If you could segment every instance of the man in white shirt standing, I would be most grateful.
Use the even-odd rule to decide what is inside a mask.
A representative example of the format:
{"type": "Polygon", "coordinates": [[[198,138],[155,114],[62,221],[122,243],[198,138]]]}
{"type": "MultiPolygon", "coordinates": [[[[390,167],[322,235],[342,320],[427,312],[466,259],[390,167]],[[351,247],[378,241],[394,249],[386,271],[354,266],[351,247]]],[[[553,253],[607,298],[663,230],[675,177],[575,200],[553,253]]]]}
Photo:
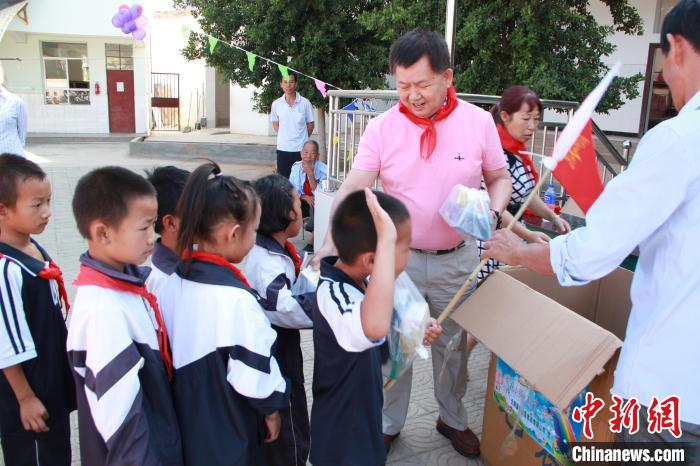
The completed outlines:
{"type": "Polygon", "coordinates": [[[586,226],[554,239],[548,244],[525,244],[509,232],[500,229],[486,245],[488,255],[508,264],[525,266],[540,273],[555,274],[563,286],[581,285],[607,275],[637,246],[641,252],[631,288],[632,308],[616,372],[612,393],[626,400],[636,399],[640,405],[638,434],[631,435],[623,428],[621,441],[668,442],[683,441],[695,446],[695,462],[700,460],[700,249],[700,86],[700,0],[681,0],[665,17],[661,33],[661,46],[664,56],[663,73],[679,115],[652,128],[642,139],[629,168],[611,181],[586,216],[586,226]],[[672,396],[679,397],[680,439],[667,430],[658,431],[650,424],[655,404],[672,396]]]}
{"type": "Polygon", "coordinates": [[[297,74],[290,71],[288,80],[280,77],[280,86],[284,92],[283,96],[274,101],[271,108],[271,119],[273,128],[277,134],[277,173],[289,179],[292,165],[301,159],[300,155],[302,147],[312,133],[315,125],[313,108],[309,100],[300,95],[296,90],[297,86],[297,74]]]}

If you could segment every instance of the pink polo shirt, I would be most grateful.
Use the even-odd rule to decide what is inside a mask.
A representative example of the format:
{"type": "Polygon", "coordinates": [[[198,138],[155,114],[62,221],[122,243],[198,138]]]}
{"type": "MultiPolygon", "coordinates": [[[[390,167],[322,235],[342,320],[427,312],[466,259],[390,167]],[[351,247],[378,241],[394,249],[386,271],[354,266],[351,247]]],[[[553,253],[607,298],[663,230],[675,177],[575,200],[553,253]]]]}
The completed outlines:
{"type": "Polygon", "coordinates": [[[437,135],[437,146],[428,161],[422,159],[419,152],[420,138],[424,130],[401,114],[397,105],[370,121],[360,141],[358,151],[353,163],[353,168],[366,171],[377,171],[384,191],[400,199],[408,208],[412,221],[412,248],[435,250],[455,248],[464,238],[444,222],[438,211],[454,185],[459,184],[479,189],[483,170],[490,171],[506,168],[506,161],[495,125],[489,112],[459,100],[459,105],[447,118],[436,123],[437,135]]]}

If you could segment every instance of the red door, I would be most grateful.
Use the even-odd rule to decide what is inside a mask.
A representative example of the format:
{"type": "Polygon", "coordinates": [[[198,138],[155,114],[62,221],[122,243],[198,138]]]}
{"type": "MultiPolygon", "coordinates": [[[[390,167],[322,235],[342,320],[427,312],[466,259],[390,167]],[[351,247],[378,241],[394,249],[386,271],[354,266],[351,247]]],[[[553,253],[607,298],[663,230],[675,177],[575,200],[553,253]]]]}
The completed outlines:
{"type": "Polygon", "coordinates": [[[107,70],[107,86],[110,132],[121,133],[135,133],[135,114],[134,81],[133,70],[107,70]]]}

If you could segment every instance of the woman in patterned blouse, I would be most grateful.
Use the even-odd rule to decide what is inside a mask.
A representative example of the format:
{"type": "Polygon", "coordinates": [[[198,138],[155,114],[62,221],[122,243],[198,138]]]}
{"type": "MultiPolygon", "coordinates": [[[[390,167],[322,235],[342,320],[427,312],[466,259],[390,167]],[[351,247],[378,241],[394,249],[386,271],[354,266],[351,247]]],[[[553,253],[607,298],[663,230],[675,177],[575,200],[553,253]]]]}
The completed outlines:
{"type": "MultiPolygon", "coordinates": [[[[537,182],[538,174],[530,156],[521,152],[527,150],[525,146],[533,137],[539,124],[542,112],[542,104],[538,96],[526,86],[516,85],[508,88],[491,111],[497,127],[503,149],[508,161],[512,184],[512,195],[508,206],[503,215],[502,222],[504,226],[508,224],[527,198],[537,182]]],[[[531,211],[552,223],[558,233],[568,233],[571,229],[570,225],[546,205],[540,197],[536,195],[528,206],[531,211]]],[[[549,237],[544,233],[527,229],[523,222],[514,224],[513,231],[526,242],[549,242],[549,237]]],[[[502,264],[491,258],[478,275],[478,280],[482,280],[502,264]]],[[[482,250],[481,241],[478,248],[482,250]]]]}

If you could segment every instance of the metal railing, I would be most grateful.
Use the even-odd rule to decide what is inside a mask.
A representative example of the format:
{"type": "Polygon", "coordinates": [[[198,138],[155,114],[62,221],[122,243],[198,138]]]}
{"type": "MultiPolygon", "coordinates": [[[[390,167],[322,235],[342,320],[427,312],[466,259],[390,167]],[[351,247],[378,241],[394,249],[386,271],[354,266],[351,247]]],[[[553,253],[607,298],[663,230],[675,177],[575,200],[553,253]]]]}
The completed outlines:
{"type": "MultiPolygon", "coordinates": [[[[369,121],[382,113],[398,102],[398,93],[394,90],[332,90],[327,92],[329,97],[329,121],[327,135],[327,146],[326,158],[328,165],[329,189],[334,190],[341,184],[349,172],[359,145],[360,139],[369,121]]],[[[599,171],[605,184],[627,166],[627,160],[621,155],[598,126],[593,123],[594,134],[611,155],[619,167],[617,170],[598,150],[599,171]]],[[[549,154],[559,134],[565,123],[542,122],[529,145],[529,151],[538,154],[549,154]]],[[[542,100],[543,110],[551,110],[566,114],[568,122],[579,103],[570,101],[542,100]]],[[[499,101],[499,96],[458,93],[456,97],[487,109],[499,101]]],[[[541,156],[536,155],[532,157],[539,171],[543,170],[543,161],[541,156]]],[[[566,200],[566,194],[561,188],[560,200],[566,200]]],[[[559,185],[551,176],[549,182],[559,185]]],[[[545,183],[543,190],[547,188],[545,183]]]]}

